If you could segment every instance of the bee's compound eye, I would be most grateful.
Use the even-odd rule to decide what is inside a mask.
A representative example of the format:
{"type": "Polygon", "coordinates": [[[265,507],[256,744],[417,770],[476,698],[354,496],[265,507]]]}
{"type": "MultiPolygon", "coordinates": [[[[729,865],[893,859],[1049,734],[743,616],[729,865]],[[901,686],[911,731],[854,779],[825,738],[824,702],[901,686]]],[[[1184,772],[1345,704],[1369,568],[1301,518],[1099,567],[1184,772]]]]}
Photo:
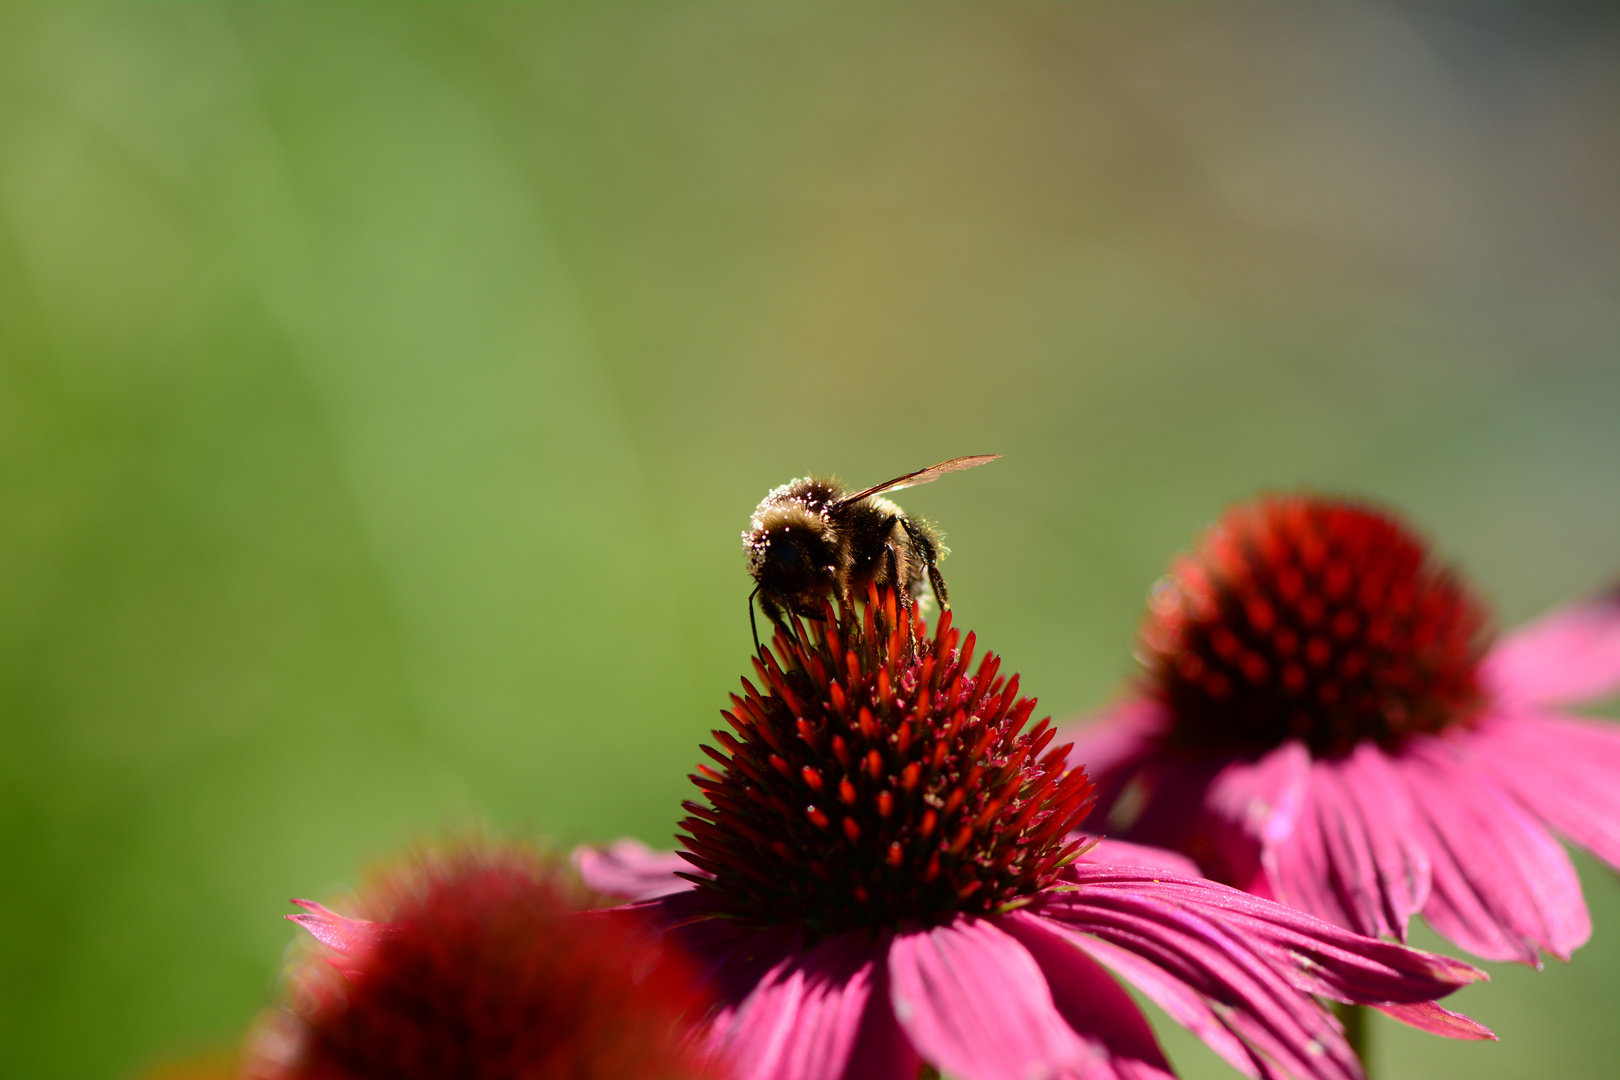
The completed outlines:
{"type": "Polygon", "coordinates": [[[799,544],[791,538],[784,536],[773,539],[771,546],[772,559],[785,568],[796,569],[801,566],[804,560],[802,550],[799,544]]]}

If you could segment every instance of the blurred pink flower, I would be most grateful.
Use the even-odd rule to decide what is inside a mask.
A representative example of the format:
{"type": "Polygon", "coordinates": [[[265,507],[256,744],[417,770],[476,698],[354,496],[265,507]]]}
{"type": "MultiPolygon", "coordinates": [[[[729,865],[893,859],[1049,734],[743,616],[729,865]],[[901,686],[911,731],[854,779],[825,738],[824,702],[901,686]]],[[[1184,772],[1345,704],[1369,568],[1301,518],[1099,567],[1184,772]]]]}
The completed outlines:
{"type": "Polygon", "coordinates": [[[286,917],[300,924],[324,948],[304,950],[289,971],[287,1001],[260,1021],[248,1040],[243,1076],[252,1080],[694,1080],[721,1076],[688,1036],[706,1004],[693,964],[635,915],[582,913],[573,908],[580,892],[555,865],[521,848],[489,849],[479,846],[423,857],[386,875],[364,892],[359,904],[370,919],[345,917],[309,900],[294,900],[306,912],[286,917]]]}
{"type": "Polygon", "coordinates": [[[1029,1080],[1033,1077],[1157,1078],[1172,1074],[1146,1020],[1114,976],[1135,986],[1247,1075],[1354,1078],[1362,1072],[1337,1023],[1313,996],[1372,1005],[1426,1030],[1457,1037],[1490,1038],[1486,1030],[1432,1001],[1484,975],[1460,962],[1361,937],[1289,909],[1204,879],[1178,855],[1109,842],[1094,847],[1071,831],[1093,799],[1083,770],[1068,770],[1047,720],[1025,729],[1035,706],[989,655],[973,670],[974,635],[960,643],[946,612],[930,642],[921,619],[886,596],[832,610],[808,632],[797,619],[755,663],[764,692],[746,680],[725,717],[736,733],[714,732],[721,749],[703,748],[719,765],[693,777],[706,799],[687,803],[684,869],[631,841],[575,854],[586,882],[630,898],[709,964],[718,1002],[709,1036],[741,1080],[913,1080],[925,1064],[962,1080],[1029,1080]]]}
{"type": "Polygon", "coordinates": [[[1141,638],[1146,677],[1130,698],[1076,734],[1070,761],[1085,764],[1100,788],[1091,826],[1100,832],[1185,851],[1213,878],[1277,899],[1359,933],[1404,938],[1410,916],[1421,911],[1435,930],[1477,956],[1537,964],[1540,949],[1565,959],[1590,936],[1590,924],[1574,868],[1549,828],[1620,866],[1620,726],[1569,716],[1561,708],[1620,688],[1620,593],[1562,609],[1490,646],[1487,611],[1461,579],[1437,563],[1422,540],[1390,513],[1366,504],[1307,495],[1265,497],[1230,510],[1154,590],[1141,638]]]}

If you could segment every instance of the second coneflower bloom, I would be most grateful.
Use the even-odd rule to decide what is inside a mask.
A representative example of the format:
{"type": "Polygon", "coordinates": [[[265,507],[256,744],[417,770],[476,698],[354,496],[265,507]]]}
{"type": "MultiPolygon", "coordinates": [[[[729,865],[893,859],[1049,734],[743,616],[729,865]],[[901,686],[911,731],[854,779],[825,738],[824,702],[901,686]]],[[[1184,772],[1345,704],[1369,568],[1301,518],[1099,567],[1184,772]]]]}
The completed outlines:
{"type": "Polygon", "coordinates": [[[1370,1004],[1431,1031],[1486,1038],[1486,1031],[1432,1002],[1481,974],[1456,961],[1357,936],[1301,913],[1197,877],[1184,860],[1123,845],[1094,847],[1073,832],[1094,799],[1085,771],[1070,767],[1048,721],[1031,722],[1035,704],[989,653],[976,661],[974,635],[960,638],[947,611],[930,637],[919,613],[873,592],[865,605],[828,607],[816,623],[793,622],[756,661],[757,684],[745,679],[695,783],[701,796],[689,802],[680,865],[629,842],[577,856],[588,883],[632,898],[708,965],[719,1002],[709,1034],[742,1080],[912,1080],[929,1067],[963,1080],[1018,1080],[1062,1076],[1165,1077],[1171,1073],[1145,1019],[1114,976],[1134,985],[1248,1075],[1353,1078],[1361,1068],[1320,998],[1370,1004]]]}
{"type": "Polygon", "coordinates": [[[306,911],[292,916],[315,940],[297,955],[287,974],[287,998],[263,1018],[247,1041],[242,1076],[250,1080],[724,1080],[691,1037],[691,1025],[708,1004],[693,964],[634,914],[576,911],[582,893],[556,865],[524,848],[475,846],[422,855],[391,870],[362,892],[353,915],[341,915],[309,900],[292,901],[306,911]]]}
{"type": "Polygon", "coordinates": [[[1421,538],[1391,513],[1370,504],[1308,495],[1266,497],[1229,511],[1154,590],[1142,634],[1143,679],[1135,693],[1098,724],[1080,731],[1071,760],[1085,763],[1100,788],[1092,829],[1185,852],[1214,878],[1280,900],[1361,934],[1404,937],[1410,917],[1420,911],[1436,931],[1479,957],[1537,963],[1541,950],[1566,959],[1591,930],[1576,874],[1554,831],[1620,866],[1620,726],[1566,715],[1564,707],[1620,688],[1620,596],[1612,594],[1559,611],[1492,644],[1489,613],[1464,580],[1438,562],[1421,538]]]}

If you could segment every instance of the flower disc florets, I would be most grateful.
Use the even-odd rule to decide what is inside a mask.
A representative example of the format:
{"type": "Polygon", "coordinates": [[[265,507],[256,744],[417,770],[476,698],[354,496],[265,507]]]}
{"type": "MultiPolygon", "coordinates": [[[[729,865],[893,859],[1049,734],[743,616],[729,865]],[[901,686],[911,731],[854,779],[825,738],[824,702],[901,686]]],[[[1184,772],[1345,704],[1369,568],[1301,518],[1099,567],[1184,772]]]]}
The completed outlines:
{"type": "Polygon", "coordinates": [[[714,1075],[688,1038],[689,1026],[707,1005],[694,964],[632,913],[588,914],[574,909],[580,897],[555,865],[522,849],[474,849],[423,858],[390,873],[364,892],[359,905],[368,919],[348,918],[309,901],[294,901],[309,910],[295,917],[325,948],[304,955],[289,972],[289,1001],[266,1018],[249,1042],[244,1077],[254,1080],[444,1080],[697,1080],[714,1075]]]}
{"type": "Polygon", "coordinates": [[[720,913],[766,923],[793,923],[821,936],[849,929],[944,921],[954,912],[993,912],[1047,886],[1079,846],[1066,838],[1090,809],[1094,792],[1082,769],[1065,769],[1066,745],[1047,750],[1054,733],[1047,719],[1025,731],[1036,702],[1018,695],[1018,677],[1002,678],[999,659],[988,653],[973,670],[974,634],[960,642],[947,610],[930,640],[919,610],[899,608],[894,592],[870,590],[867,604],[825,605],[820,622],[793,621],[754,662],[761,689],[747,679],[724,716],[734,732],[714,731],[720,748],[703,748],[719,764],[692,778],[707,800],[686,802],[684,856],[704,873],[691,875],[720,913]]]}
{"type": "Polygon", "coordinates": [[[1487,645],[1487,612],[1461,579],[1434,560],[1422,539],[1394,517],[1369,505],[1308,495],[1266,497],[1229,511],[1155,589],[1143,631],[1144,656],[1156,693],[1174,716],[1173,743],[1187,750],[1268,749],[1296,736],[1318,757],[1341,756],[1366,739],[1391,748],[1409,734],[1434,732],[1472,718],[1483,700],[1477,669],[1487,645]]]}

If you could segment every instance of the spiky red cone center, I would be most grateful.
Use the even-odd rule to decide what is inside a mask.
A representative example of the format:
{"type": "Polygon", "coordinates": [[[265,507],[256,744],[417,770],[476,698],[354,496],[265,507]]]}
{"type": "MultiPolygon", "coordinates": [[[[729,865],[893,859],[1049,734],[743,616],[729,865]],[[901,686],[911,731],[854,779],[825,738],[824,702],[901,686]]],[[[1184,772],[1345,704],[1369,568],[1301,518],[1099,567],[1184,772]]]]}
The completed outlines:
{"type": "Polygon", "coordinates": [[[341,936],[315,929],[322,942],[339,944],[338,955],[312,956],[293,969],[291,1007],[256,1048],[245,1075],[266,1080],[603,1080],[697,1080],[707,1072],[682,1033],[705,1007],[694,966],[633,917],[576,912],[554,866],[521,852],[474,852],[433,860],[382,880],[363,898],[373,922],[344,919],[329,912],[297,919],[334,924],[341,936]]]}
{"type": "Polygon", "coordinates": [[[1318,757],[1342,756],[1366,739],[1391,748],[1413,733],[1431,733],[1472,718],[1483,700],[1478,668],[1488,642],[1486,609],[1459,577],[1436,561],[1421,538],[1394,516],[1366,504],[1309,495],[1268,496],[1232,509],[1203,537],[1195,552],[1178,560],[1154,592],[1142,633],[1143,655],[1155,693],[1173,713],[1172,742],[1185,750],[1266,750],[1296,736],[1318,757]]]}
{"type": "Polygon", "coordinates": [[[718,913],[760,922],[798,924],[816,937],[849,929],[940,922],[957,912],[991,912],[1033,894],[1051,882],[1078,844],[1066,838],[1092,806],[1093,788],[1082,769],[1065,769],[1066,746],[1047,749],[1054,733],[1047,719],[1026,730],[1036,701],[1018,695],[1018,677],[1002,678],[999,658],[989,654],[973,669],[974,634],[961,641],[945,611],[931,640],[919,611],[897,610],[895,593],[870,591],[867,604],[827,605],[820,622],[793,621],[754,662],[761,687],[743,678],[743,691],[722,714],[733,731],[714,731],[718,747],[703,747],[719,768],[701,765],[693,779],[705,798],[687,802],[683,853],[702,873],[690,874],[718,913]]]}

